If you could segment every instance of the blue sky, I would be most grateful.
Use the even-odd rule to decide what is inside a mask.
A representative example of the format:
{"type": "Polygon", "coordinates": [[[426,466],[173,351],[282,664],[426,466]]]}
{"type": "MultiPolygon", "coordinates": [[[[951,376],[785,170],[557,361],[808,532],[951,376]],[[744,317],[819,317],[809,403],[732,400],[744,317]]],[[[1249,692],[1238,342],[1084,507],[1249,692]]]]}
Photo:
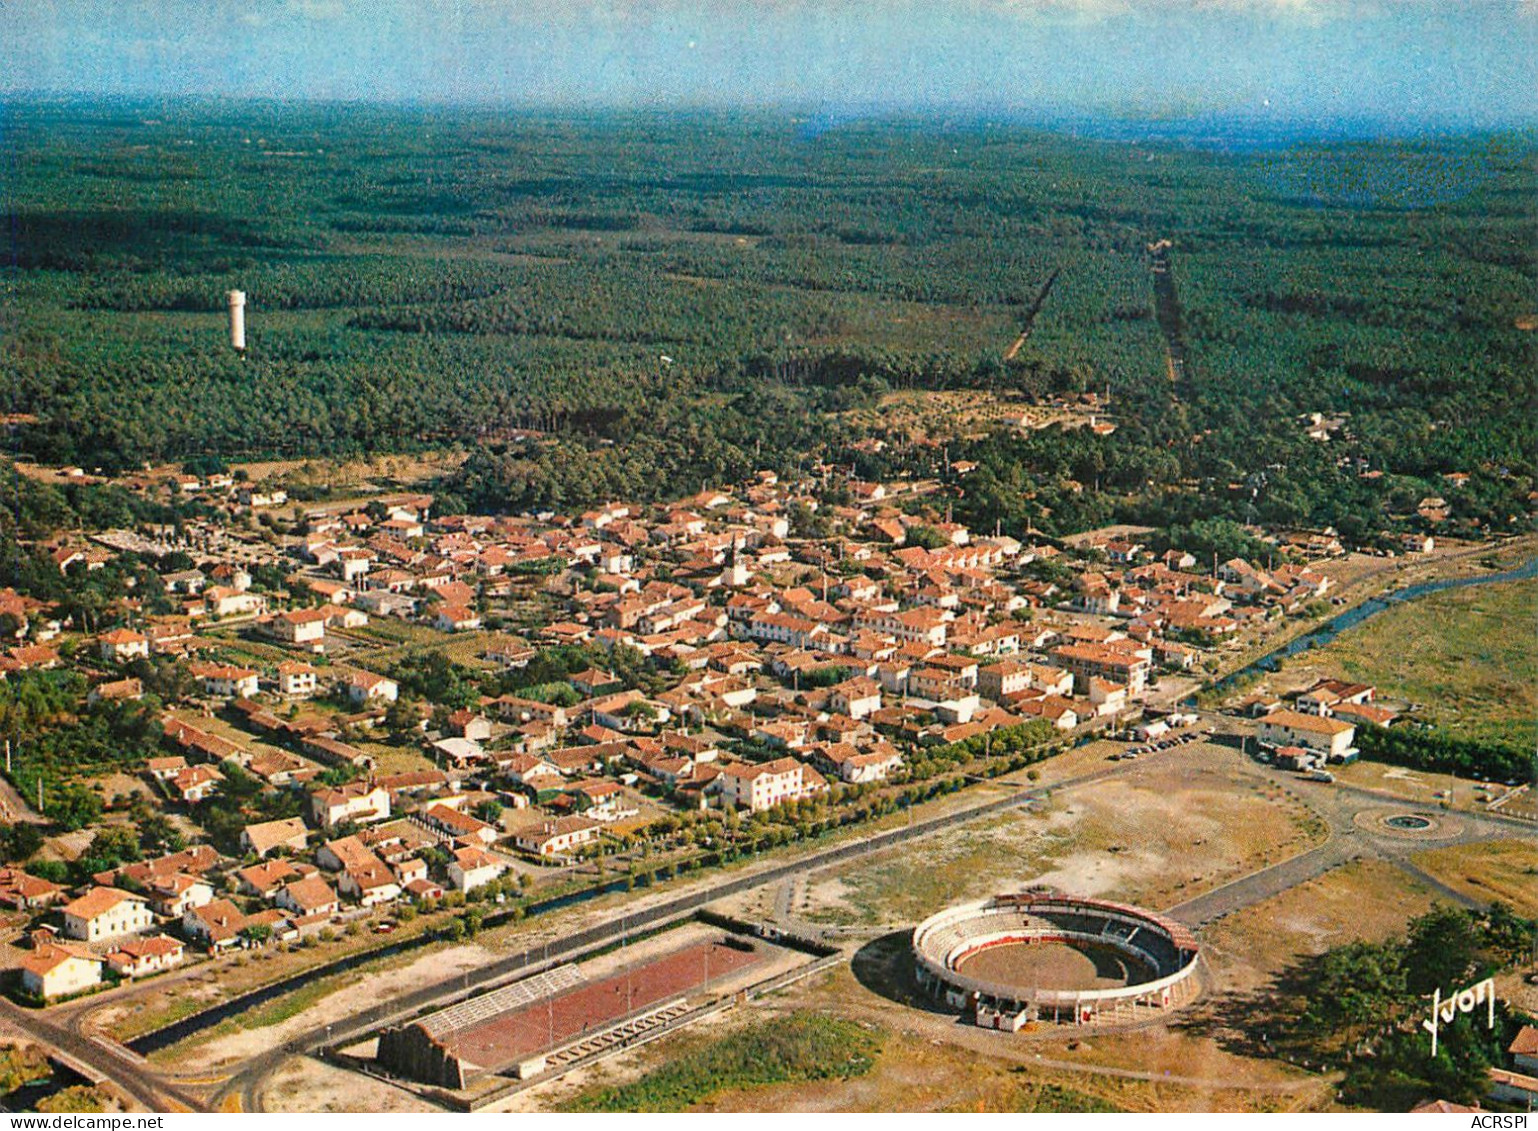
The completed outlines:
{"type": "Polygon", "coordinates": [[[1488,126],[1538,121],[1538,0],[734,0],[112,0],[12,0],[0,4],[0,91],[476,102],[567,106],[784,106],[822,111],[935,109],[1040,115],[1097,114],[1157,120],[1211,114],[1278,121],[1366,119],[1403,124],[1488,126]]]}

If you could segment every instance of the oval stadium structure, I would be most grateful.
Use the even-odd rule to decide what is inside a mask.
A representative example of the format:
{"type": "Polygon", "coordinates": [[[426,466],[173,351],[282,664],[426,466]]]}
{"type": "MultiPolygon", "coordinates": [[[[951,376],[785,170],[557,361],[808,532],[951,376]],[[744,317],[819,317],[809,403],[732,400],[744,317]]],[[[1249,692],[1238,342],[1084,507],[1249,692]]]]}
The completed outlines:
{"type": "Polygon", "coordinates": [[[1153,913],[1127,905],[1042,891],[996,896],[943,910],[919,925],[912,934],[917,980],[925,989],[956,1009],[973,1012],[979,1026],[1014,1031],[1036,1022],[1082,1025],[1124,1024],[1151,1020],[1194,999],[1198,991],[1199,945],[1185,926],[1153,913]]]}

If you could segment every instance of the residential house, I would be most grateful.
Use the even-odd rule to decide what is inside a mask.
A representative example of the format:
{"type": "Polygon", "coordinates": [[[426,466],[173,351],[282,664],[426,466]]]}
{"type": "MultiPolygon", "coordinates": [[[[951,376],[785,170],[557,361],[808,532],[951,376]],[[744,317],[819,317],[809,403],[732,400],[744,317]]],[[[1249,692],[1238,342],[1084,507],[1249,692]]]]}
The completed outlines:
{"type": "Polygon", "coordinates": [[[602,822],[579,816],[570,816],[556,819],[518,833],[514,841],[520,850],[542,857],[552,857],[565,855],[582,846],[598,839],[602,828],[602,822]]]}
{"type": "Polygon", "coordinates": [[[291,860],[280,857],[240,869],[236,874],[238,889],[242,894],[268,899],[285,884],[302,877],[303,873],[291,860]]]}
{"type": "Polygon", "coordinates": [[[94,705],[101,702],[113,702],[136,701],[143,698],[143,688],[142,681],[136,678],[104,682],[93,687],[88,694],[87,699],[88,704],[94,705]]]}
{"type": "Polygon", "coordinates": [[[339,840],[329,841],[317,852],[316,860],[322,867],[339,871],[338,890],[345,896],[355,899],[366,907],[394,900],[401,894],[401,886],[394,873],[359,837],[347,837],[339,840]]]}
{"type": "Polygon", "coordinates": [[[501,834],[496,826],[446,804],[439,803],[431,806],[422,814],[421,821],[428,827],[442,833],[452,839],[462,841],[475,841],[487,846],[495,843],[501,834]]]}
{"type": "Polygon", "coordinates": [[[183,873],[175,873],[155,879],[150,885],[147,894],[151,909],[157,914],[169,918],[180,917],[187,909],[209,903],[214,897],[214,889],[209,883],[199,877],[183,873]]]}
{"type": "Polygon", "coordinates": [[[28,995],[46,1001],[82,992],[101,983],[103,962],[83,948],[55,943],[48,943],[23,956],[18,963],[21,988],[28,995]]]}
{"type": "Polygon", "coordinates": [[[93,942],[139,932],[153,925],[153,917],[146,898],[112,887],[98,886],[62,907],[64,932],[68,937],[88,942],[93,942]]]}
{"type": "Polygon", "coordinates": [[[199,764],[181,769],[165,783],[173,796],[186,804],[197,804],[207,799],[213,792],[217,785],[225,780],[223,773],[214,767],[206,764],[199,764]]]}
{"type": "Polygon", "coordinates": [[[311,665],[296,661],[283,661],[277,667],[278,688],[281,695],[293,698],[307,698],[314,695],[318,688],[318,672],[311,665]]]}
{"type": "Polygon", "coordinates": [[[340,911],[341,905],[336,893],[324,879],[317,875],[295,880],[278,889],[273,900],[276,905],[301,917],[320,915],[334,915],[340,911]]]}
{"type": "Polygon", "coordinates": [[[311,795],[311,810],[314,821],[321,828],[328,831],[345,822],[365,823],[387,819],[392,814],[389,792],[378,786],[363,782],[352,782],[337,788],[322,789],[311,795]]]}
{"type": "Polygon", "coordinates": [[[248,825],[241,831],[240,842],[242,848],[261,857],[266,857],[276,852],[301,852],[306,848],[308,831],[303,818],[293,817],[248,825]]]}
{"type": "Polygon", "coordinates": [[[183,943],[164,935],[156,935],[148,938],[129,940],[121,944],[105,955],[106,964],[121,978],[135,978],[142,977],[165,970],[180,964],[185,958],[185,948],[183,943]]]}
{"type": "Polygon", "coordinates": [[[228,899],[217,899],[210,903],[186,910],[181,921],[181,930],[186,937],[205,946],[208,950],[215,953],[239,945],[260,931],[273,932],[284,920],[284,912],[271,908],[248,916],[228,899]]]}
{"type": "Polygon", "coordinates": [[[1342,705],[1358,705],[1370,703],[1375,697],[1376,690],[1373,686],[1332,679],[1321,679],[1297,697],[1295,704],[1298,711],[1315,715],[1330,716],[1342,705]]]}
{"type": "Polygon", "coordinates": [[[222,617],[231,616],[257,615],[266,611],[267,599],[265,595],[233,587],[211,586],[202,592],[202,600],[210,615],[222,617]]]}
{"type": "Polygon", "coordinates": [[[250,669],[229,665],[197,662],[189,665],[190,672],[200,683],[204,694],[216,698],[250,698],[256,695],[259,689],[259,673],[250,669]]]}
{"type": "Polygon", "coordinates": [[[857,720],[869,716],[882,708],[881,685],[876,681],[867,677],[859,676],[840,682],[831,688],[830,704],[833,709],[857,720]]]}
{"type": "Polygon", "coordinates": [[[450,632],[472,631],[479,628],[482,623],[481,616],[470,607],[459,605],[439,605],[434,618],[434,625],[439,631],[450,632]]]}
{"type": "Polygon", "coordinates": [[[267,624],[268,631],[278,639],[292,645],[318,650],[324,647],[326,625],[330,615],[325,608],[305,608],[282,612],[274,616],[267,624]]]}
{"type": "Polygon", "coordinates": [[[1355,735],[1355,726],[1345,721],[1296,711],[1280,710],[1266,716],[1257,723],[1257,738],[1264,748],[1299,747],[1325,755],[1329,760],[1341,760],[1349,755],[1355,735]]]}
{"type": "Polygon", "coordinates": [[[759,812],[784,802],[809,796],[826,788],[826,781],[814,770],[792,757],[785,757],[757,765],[740,763],[724,766],[711,784],[711,789],[725,805],[759,812]]]}
{"type": "Polygon", "coordinates": [[[0,904],[18,911],[29,911],[49,906],[62,899],[64,889],[59,885],[14,868],[0,868],[0,904]]]}
{"type": "Polygon", "coordinates": [[[493,882],[507,870],[507,865],[494,856],[482,849],[470,845],[455,850],[446,870],[447,875],[454,889],[463,892],[468,892],[487,883],[493,882]]]}
{"type": "Polygon", "coordinates": [[[862,750],[849,743],[837,743],[823,747],[813,747],[812,756],[817,763],[846,783],[857,784],[884,781],[903,768],[904,762],[900,753],[888,743],[880,742],[874,749],[862,750]]]}
{"type": "Polygon", "coordinates": [[[347,678],[346,689],[349,697],[354,703],[365,704],[378,700],[393,702],[398,698],[399,690],[398,685],[395,681],[380,675],[360,671],[353,674],[347,678]]]}
{"type": "Polygon", "coordinates": [[[1054,662],[1068,669],[1075,678],[1076,686],[1083,689],[1090,679],[1097,678],[1126,686],[1129,696],[1137,697],[1145,690],[1152,665],[1152,649],[1125,645],[1130,642],[1118,641],[1107,643],[1060,644],[1051,654],[1054,662]]]}
{"type": "Polygon", "coordinates": [[[98,639],[99,650],[102,659],[110,662],[123,663],[136,658],[149,658],[149,642],[147,637],[130,629],[120,628],[102,634],[98,639]]]}

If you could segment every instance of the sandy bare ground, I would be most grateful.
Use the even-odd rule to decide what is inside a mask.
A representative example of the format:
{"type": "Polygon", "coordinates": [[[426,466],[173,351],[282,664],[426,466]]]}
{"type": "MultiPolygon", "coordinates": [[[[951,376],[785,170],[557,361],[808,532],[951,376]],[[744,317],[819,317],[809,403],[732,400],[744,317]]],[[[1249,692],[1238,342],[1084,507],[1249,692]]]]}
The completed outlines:
{"type": "Polygon", "coordinates": [[[424,955],[406,965],[385,969],[354,979],[344,975],[338,982],[336,991],[316,1000],[293,1017],[268,1026],[238,1029],[201,1043],[185,1043],[177,1048],[178,1067],[199,1071],[247,1060],[317,1025],[342,1018],[356,1011],[363,1003],[387,999],[448,975],[480,968],[496,957],[479,945],[463,945],[424,955]]]}
{"type": "Polygon", "coordinates": [[[1342,866],[1280,894],[1231,915],[1203,930],[1209,965],[1224,992],[1243,992],[1262,986],[1286,965],[1351,941],[1379,941],[1401,932],[1410,919],[1429,910],[1433,902],[1431,890],[1385,861],[1359,860],[1342,866]]]}
{"type": "Polygon", "coordinates": [[[424,1101],[408,1091],[353,1071],[335,1067],[310,1058],[294,1059],[275,1075],[262,1095],[263,1108],[270,1111],[309,1112],[376,1112],[405,1113],[442,1112],[441,1108],[424,1101]]]}
{"type": "MultiPolygon", "coordinates": [[[[1194,744],[1165,760],[1143,764],[1120,777],[1063,788],[1030,813],[1013,813],[961,826],[838,869],[809,875],[794,894],[792,910],[799,919],[830,925],[909,926],[941,908],[962,900],[1041,883],[1080,895],[1114,898],[1158,908],[1178,903],[1238,877],[1306,850],[1323,839],[1324,827],[1291,791],[1244,771],[1231,748],[1194,744]]],[[[1089,759],[1104,760],[1096,750],[1089,759]]]]}

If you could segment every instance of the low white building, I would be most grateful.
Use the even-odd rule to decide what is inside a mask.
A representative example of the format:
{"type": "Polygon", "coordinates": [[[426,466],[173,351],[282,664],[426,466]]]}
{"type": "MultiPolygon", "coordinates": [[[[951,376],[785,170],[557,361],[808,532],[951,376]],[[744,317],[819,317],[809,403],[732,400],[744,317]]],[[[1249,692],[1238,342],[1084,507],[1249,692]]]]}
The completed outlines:
{"type": "Polygon", "coordinates": [[[1262,718],[1257,725],[1257,737],[1263,748],[1300,747],[1323,754],[1330,759],[1338,760],[1345,757],[1352,748],[1356,727],[1344,720],[1282,709],[1262,718]]]}
{"type": "Polygon", "coordinates": [[[96,887],[62,908],[65,933],[68,937],[91,942],[137,933],[153,926],[154,918],[147,901],[142,897],[111,887],[96,887]]]}
{"type": "Polygon", "coordinates": [[[197,663],[189,666],[194,677],[198,679],[205,695],[217,698],[249,698],[257,694],[259,686],[259,673],[253,670],[232,665],[197,663]]]}
{"type": "Polygon", "coordinates": [[[313,647],[324,644],[326,625],[329,615],[324,608],[308,608],[287,611],[274,616],[268,626],[270,632],[279,639],[293,645],[313,647]]]}
{"type": "Polygon", "coordinates": [[[815,770],[794,758],[787,757],[760,764],[736,764],[725,766],[707,788],[714,791],[724,804],[758,813],[779,804],[809,796],[826,788],[826,781],[815,770]]]}
{"type": "Polygon", "coordinates": [[[601,822],[583,817],[570,816],[557,819],[519,833],[515,836],[515,843],[520,850],[542,857],[548,857],[564,855],[599,838],[603,826],[601,822]]]}
{"type": "Polygon", "coordinates": [[[456,850],[446,869],[447,875],[453,887],[458,891],[467,892],[496,880],[507,870],[507,866],[495,856],[479,848],[468,846],[456,850]]]}
{"type": "Polygon", "coordinates": [[[107,661],[120,663],[137,658],[148,658],[150,649],[148,638],[137,632],[127,629],[116,629],[103,634],[98,639],[99,649],[102,658],[107,661]]]}
{"type": "Polygon", "coordinates": [[[302,698],[313,696],[318,688],[318,674],[315,668],[305,663],[294,661],[284,661],[277,666],[278,687],[281,694],[287,697],[302,698]]]}
{"type": "Polygon", "coordinates": [[[47,1000],[78,993],[98,985],[102,980],[102,961],[81,949],[68,946],[45,944],[22,958],[19,964],[20,983],[24,992],[36,998],[47,1000]]]}
{"type": "Polygon", "coordinates": [[[329,830],[348,821],[362,823],[388,819],[392,813],[389,793],[385,788],[355,781],[336,789],[323,789],[311,795],[311,810],[315,821],[322,829],[329,830]]]}
{"type": "Polygon", "coordinates": [[[398,685],[394,680],[372,673],[358,672],[349,677],[346,687],[349,698],[355,703],[364,704],[377,700],[393,703],[398,698],[399,690],[398,685]]]}

